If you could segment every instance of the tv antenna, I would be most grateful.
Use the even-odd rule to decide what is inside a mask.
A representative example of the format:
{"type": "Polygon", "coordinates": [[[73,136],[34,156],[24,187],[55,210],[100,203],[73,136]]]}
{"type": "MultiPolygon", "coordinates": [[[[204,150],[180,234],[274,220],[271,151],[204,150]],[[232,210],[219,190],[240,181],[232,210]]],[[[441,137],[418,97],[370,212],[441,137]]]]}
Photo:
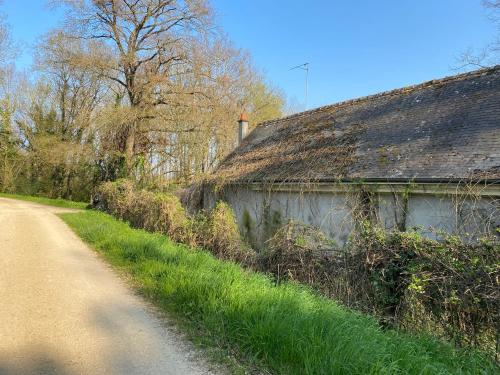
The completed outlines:
{"type": "Polygon", "coordinates": [[[307,110],[308,106],[308,83],[309,67],[309,63],[306,63],[290,68],[290,70],[294,70],[299,69],[303,70],[306,72],[305,77],[305,110],[307,110]]]}

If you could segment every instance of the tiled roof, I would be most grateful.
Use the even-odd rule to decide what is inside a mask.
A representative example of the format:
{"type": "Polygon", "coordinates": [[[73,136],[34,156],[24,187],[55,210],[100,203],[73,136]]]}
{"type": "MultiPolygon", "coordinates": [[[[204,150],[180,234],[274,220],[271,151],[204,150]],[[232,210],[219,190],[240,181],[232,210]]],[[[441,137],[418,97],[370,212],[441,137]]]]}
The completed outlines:
{"type": "Polygon", "coordinates": [[[339,103],[260,124],[244,141],[239,147],[222,162],[213,177],[227,182],[284,181],[319,181],[343,179],[440,179],[500,179],[500,64],[498,66],[339,103]]]}

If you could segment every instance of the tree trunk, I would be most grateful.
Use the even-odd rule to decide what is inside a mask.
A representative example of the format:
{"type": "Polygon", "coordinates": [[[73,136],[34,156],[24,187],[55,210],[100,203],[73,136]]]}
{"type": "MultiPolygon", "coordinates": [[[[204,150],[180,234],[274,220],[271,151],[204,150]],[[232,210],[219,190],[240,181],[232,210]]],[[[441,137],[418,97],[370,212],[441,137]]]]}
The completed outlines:
{"type": "Polygon", "coordinates": [[[136,124],[134,123],[130,128],[128,132],[125,147],[125,159],[127,177],[128,175],[130,178],[133,172],[134,156],[135,142],[136,124]]]}

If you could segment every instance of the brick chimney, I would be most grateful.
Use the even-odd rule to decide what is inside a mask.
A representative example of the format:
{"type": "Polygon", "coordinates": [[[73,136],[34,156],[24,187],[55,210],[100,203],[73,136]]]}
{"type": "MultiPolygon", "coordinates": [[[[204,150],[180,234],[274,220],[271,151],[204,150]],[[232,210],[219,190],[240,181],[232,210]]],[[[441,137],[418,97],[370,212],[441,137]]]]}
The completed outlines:
{"type": "Polygon", "coordinates": [[[240,117],[240,118],[238,122],[238,139],[237,146],[240,146],[244,138],[247,136],[248,132],[248,119],[246,113],[243,112],[240,117]]]}

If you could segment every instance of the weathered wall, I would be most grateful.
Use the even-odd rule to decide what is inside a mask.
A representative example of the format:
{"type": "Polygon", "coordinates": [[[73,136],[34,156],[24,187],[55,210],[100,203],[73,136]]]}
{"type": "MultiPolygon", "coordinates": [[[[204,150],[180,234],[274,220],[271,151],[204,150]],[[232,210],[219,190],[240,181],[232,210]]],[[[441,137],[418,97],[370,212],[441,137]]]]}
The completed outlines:
{"type": "Polygon", "coordinates": [[[417,194],[413,194],[408,201],[406,228],[410,228],[416,226],[422,227],[424,233],[431,237],[435,236],[428,229],[433,228],[445,231],[445,232],[457,234],[463,237],[477,237],[489,233],[494,233],[496,228],[500,227],[500,199],[491,196],[473,197],[461,197],[456,195],[448,196],[437,196],[417,194]]]}
{"type": "Polygon", "coordinates": [[[465,237],[469,234],[477,236],[486,232],[492,232],[500,226],[500,201],[496,193],[468,196],[453,194],[429,193],[401,191],[397,192],[386,191],[363,194],[359,189],[348,192],[342,191],[272,191],[244,186],[227,187],[216,194],[210,188],[205,191],[204,207],[209,209],[215,205],[216,200],[222,199],[230,204],[236,215],[242,234],[257,248],[261,248],[280,226],[291,220],[317,227],[341,246],[345,244],[354,226],[356,218],[368,216],[385,228],[405,230],[414,227],[419,227],[427,236],[436,237],[435,230],[458,234],[465,237]]]}

